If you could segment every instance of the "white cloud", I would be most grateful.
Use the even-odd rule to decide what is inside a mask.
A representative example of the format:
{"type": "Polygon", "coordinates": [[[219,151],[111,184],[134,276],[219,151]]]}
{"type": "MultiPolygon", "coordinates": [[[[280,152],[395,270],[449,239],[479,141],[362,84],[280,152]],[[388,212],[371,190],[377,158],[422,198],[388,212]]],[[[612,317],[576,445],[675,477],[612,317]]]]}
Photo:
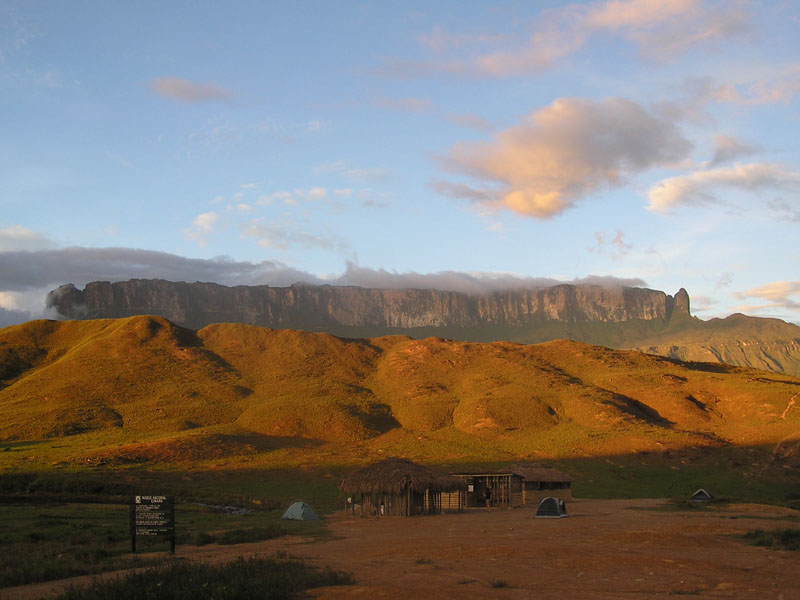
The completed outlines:
{"type": "Polygon", "coordinates": [[[201,232],[210,232],[213,228],[214,223],[219,219],[219,215],[213,212],[206,212],[198,215],[192,220],[192,224],[201,232]]]}
{"type": "Polygon", "coordinates": [[[307,248],[320,248],[330,250],[344,250],[345,246],[342,242],[332,239],[322,234],[304,231],[283,225],[254,221],[242,229],[241,238],[255,238],[258,245],[264,247],[285,250],[295,246],[299,246],[307,248]]]}
{"type": "Polygon", "coordinates": [[[622,185],[629,174],[672,163],[687,156],[691,146],[671,121],[653,115],[636,102],[619,98],[598,101],[564,98],[532,113],[518,125],[494,134],[493,141],[456,144],[442,160],[442,165],[451,171],[463,173],[481,182],[478,188],[459,183],[437,182],[432,185],[446,195],[465,198],[489,208],[505,208],[520,214],[537,218],[550,218],[561,213],[580,199],[603,188],[622,185]]]}
{"type": "Polygon", "coordinates": [[[649,201],[648,209],[656,212],[667,213],[682,205],[696,205],[719,204],[725,203],[718,195],[718,189],[723,188],[756,191],[771,189],[797,190],[800,185],[800,173],[787,169],[781,165],[760,163],[747,164],[708,170],[697,171],[691,174],[664,179],[651,187],[647,194],[649,201]]]}
{"type": "Polygon", "coordinates": [[[309,189],[305,195],[306,199],[313,201],[317,201],[322,200],[326,198],[328,194],[327,188],[323,187],[314,187],[309,189]]]}
{"type": "Polygon", "coordinates": [[[29,250],[34,250],[48,248],[54,245],[48,238],[39,233],[20,225],[13,225],[0,229],[0,251],[29,250]]]}
{"type": "Polygon", "coordinates": [[[207,236],[214,230],[214,225],[218,220],[220,216],[216,213],[212,211],[198,214],[192,221],[192,228],[186,230],[186,234],[188,238],[196,241],[199,246],[203,246],[207,245],[207,236]]]}
{"type": "Polygon", "coordinates": [[[163,77],[154,79],[150,83],[151,89],[157,94],[177,101],[183,103],[192,103],[212,101],[231,101],[233,94],[229,90],[213,85],[192,82],[186,79],[175,77],[163,77]]]}
{"type": "Polygon", "coordinates": [[[256,203],[264,206],[273,204],[275,202],[281,202],[287,205],[296,206],[307,200],[313,202],[325,200],[329,197],[329,190],[325,187],[318,186],[310,188],[299,188],[292,190],[281,190],[268,194],[264,194],[258,197],[256,203]]]}
{"type": "Polygon", "coordinates": [[[354,167],[341,160],[318,164],[313,170],[314,174],[318,175],[329,174],[336,174],[346,179],[357,182],[372,181],[376,181],[385,179],[391,175],[391,170],[383,168],[366,168],[354,167]]]}

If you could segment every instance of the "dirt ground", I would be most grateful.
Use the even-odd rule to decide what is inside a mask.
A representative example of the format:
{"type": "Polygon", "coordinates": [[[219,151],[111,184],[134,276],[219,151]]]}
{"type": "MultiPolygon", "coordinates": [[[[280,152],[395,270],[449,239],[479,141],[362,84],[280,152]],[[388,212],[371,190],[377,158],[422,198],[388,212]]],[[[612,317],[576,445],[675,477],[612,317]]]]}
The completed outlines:
{"type": "MultiPolygon", "coordinates": [[[[692,511],[657,510],[662,500],[574,500],[568,503],[569,519],[534,519],[534,509],[479,511],[418,518],[365,518],[336,515],[327,520],[332,538],[319,541],[291,537],[234,546],[178,546],[177,555],[186,559],[228,560],[241,555],[272,554],[280,550],[320,565],[353,572],[358,585],[309,591],[309,599],[367,598],[540,599],[647,599],[686,596],[713,598],[800,600],[800,554],[751,546],[736,537],[752,529],[796,527],[798,523],[788,518],[797,511],[764,505],[732,505],[692,511]]],[[[0,598],[10,600],[40,598],[88,577],[0,590],[0,598]]]]}

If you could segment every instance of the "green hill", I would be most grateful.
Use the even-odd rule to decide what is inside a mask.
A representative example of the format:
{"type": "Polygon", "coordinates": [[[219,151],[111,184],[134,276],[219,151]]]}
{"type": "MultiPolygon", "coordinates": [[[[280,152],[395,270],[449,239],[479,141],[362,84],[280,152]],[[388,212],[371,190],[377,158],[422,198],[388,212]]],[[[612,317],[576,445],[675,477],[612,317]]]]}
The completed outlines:
{"type": "Polygon", "coordinates": [[[0,443],[21,456],[30,447],[34,461],[134,464],[152,462],[204,464],[256,460],[271,464],[311,461],[355,462],[369,456],[396,454],[444,461],[611,455],[701,447],[794,444],[800,430],[800,380],[789,376],[720,364],[688,363],[633,351],[612,350],[576,342],[556,341],[533,345],[461,342],[393,336],[369,339],[342,339],[330,335],[233,324],[214,324],[196,332],[178,327],[161,318],[145,316],[114,320],[72,321],[36,321],[0,329],[0,443]]]}

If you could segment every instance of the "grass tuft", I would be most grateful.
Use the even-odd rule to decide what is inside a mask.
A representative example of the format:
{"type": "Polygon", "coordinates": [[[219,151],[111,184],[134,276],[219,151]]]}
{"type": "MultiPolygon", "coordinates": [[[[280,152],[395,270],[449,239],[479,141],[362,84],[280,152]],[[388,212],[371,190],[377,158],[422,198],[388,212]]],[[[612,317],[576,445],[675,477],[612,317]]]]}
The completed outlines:
{"type": "Polygon", "coordinates": [[[344,585],[351,585],[355,582],[352,574],[328,569],[318,569],[297,560],[270,558],[239,559],[228,564],[182,563],[172,563],[165,567],[150,569],[137,573],[131,573],[110,581],[96,581],[88,587],[73,587],[54,600],[132,600],[144,598],[151,600],[187,600],[199,598],[213,598],[217,600],[276,600],[292,598],[304,590],[316,587],[344,585]]]}

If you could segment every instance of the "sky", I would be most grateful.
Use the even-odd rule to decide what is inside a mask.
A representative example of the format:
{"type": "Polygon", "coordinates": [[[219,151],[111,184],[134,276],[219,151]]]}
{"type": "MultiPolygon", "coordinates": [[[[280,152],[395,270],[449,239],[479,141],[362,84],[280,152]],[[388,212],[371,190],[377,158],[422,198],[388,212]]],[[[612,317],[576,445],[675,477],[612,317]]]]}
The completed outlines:
{"type": "Polygon", "coordinates": [[[45,293],[61,284],[141,278],[284,286],[298,281],[376,287],[427,287],[479,293],[512,287],[536,287],[566,282],[650,287],[673,295],[683,286],[691,297],[693,315],[706,319],[738,313],[800,321],[800,1],[614,0],[591,2],[400,2],[157,2],[0,0],[0,326],[46,316],[45,293]]]}

